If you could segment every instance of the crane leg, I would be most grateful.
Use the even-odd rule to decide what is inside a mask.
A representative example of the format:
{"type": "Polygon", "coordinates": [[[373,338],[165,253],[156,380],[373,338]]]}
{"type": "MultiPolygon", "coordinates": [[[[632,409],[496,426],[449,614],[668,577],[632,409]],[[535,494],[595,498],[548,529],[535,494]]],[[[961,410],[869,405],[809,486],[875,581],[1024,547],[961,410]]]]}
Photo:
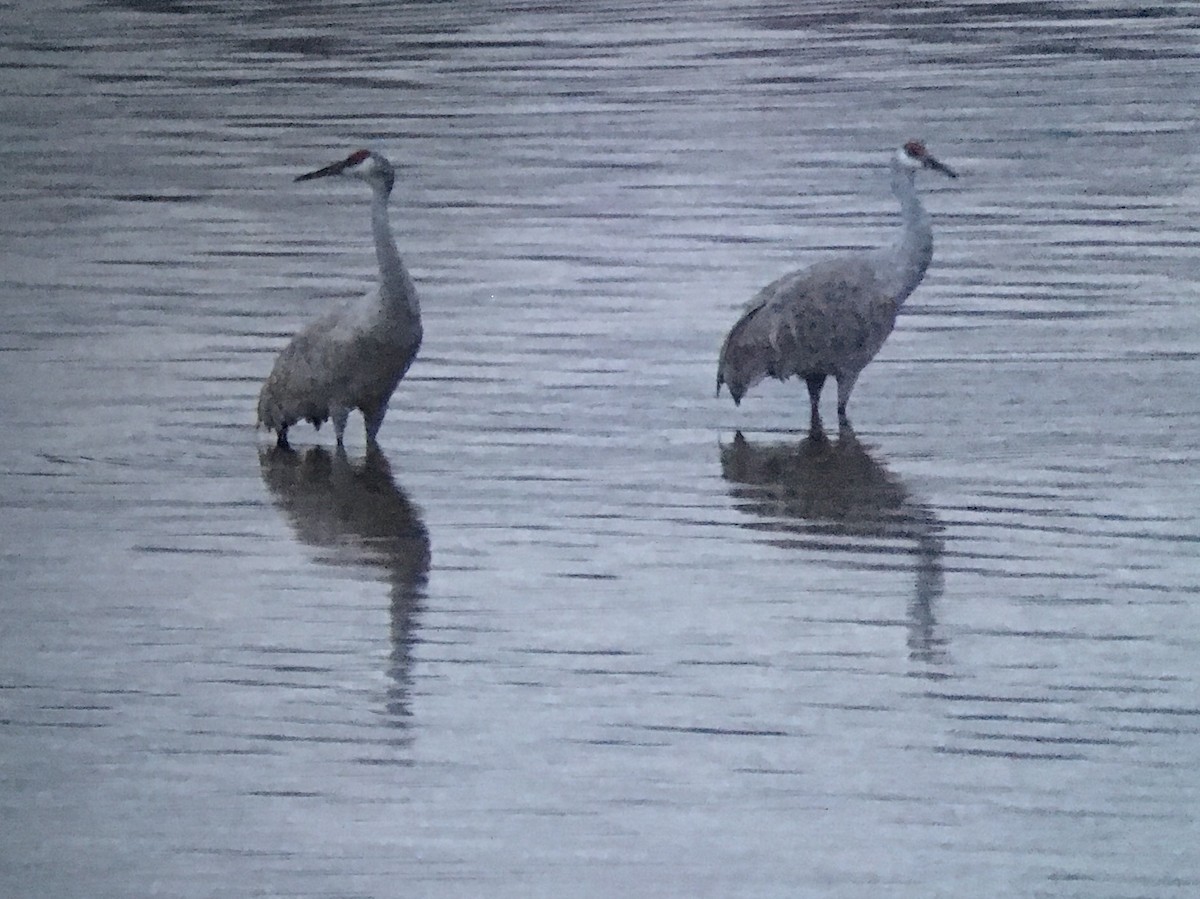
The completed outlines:
{"type": "Polygon", "coordinates": [[[857,379],[858,373],[838,377],[837,383],[838,393],[838,415],[840,427],[849,427],[850,423],[847,414],[848,401],[857,379]]]}
{"type": "Polygon", "coordinates": [[[810,432],[819,434],[823,429],[819,409],[821,391],[827,378],[826,374],[813,374],[804,376],[810,399],[810,432]]]}
{"type": "Polygon", "coordinates": [[[339,447],[344,445],[344,434],[347,424],[349,413],[349,409],[341,407],[336,407],[331,410],[331,417],[335,430],[336,442],[339,447]]]}
{"type": "Polygon", "coordinates": [[[288,426],[284,425],[277,429],[277,439],[276,444],[279,449],[283,450],[287,450],[291,449],[287,436],[288,426]]]}
{"type": "Polygon", "coordinates": [[[377,408],[368,412],[364,410],[364,420],[368,445],[377,445],[376,436],[383,422],[387,409],[387,405],[385,401],[377,408]]]}

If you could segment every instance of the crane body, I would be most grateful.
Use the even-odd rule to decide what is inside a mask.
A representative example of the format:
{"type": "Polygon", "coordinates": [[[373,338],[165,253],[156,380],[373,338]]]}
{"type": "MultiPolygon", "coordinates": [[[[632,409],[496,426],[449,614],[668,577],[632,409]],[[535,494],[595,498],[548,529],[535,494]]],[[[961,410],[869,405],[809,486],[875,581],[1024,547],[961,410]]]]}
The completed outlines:
{"type": "Polygon", "coordinates": [[[371,222],[380,277],[377,289],[320,317],[300,331],[281,352],[261,390],[258,405],[258,424],[276,432],[279,446],[288,446],[287,431],[293,424],[305,420],[318,428],[328,418],[333,422],[338,445],[342,445],[349,414],[356,409],[362,413],[368,445],[374,445],[391,396],[418,353],[422,338],[420,308],[415,287],[403,264],[392,235],[387,204],[394,181],[394,169],[384,157],[362,149],[340,162],[298,177],[297,181],[336,175],[359,178],[372,188],[371,222]]]}
{"type": "Polygon", "coordinates": [[[891,166],[892,189],[901,205],[902,225],[897,239],[890,247],[833,257],[784,276],[766,286],[750,302],[723,342],[718,363],[717,394],[725,384],[737,405],[748,390],[768,376],[783,380],[798,376],[806,382],[810,399],[810,429],[820,431],[819,397],[827,376],[837,381],[839,423],[848,427],[847,405],[858,376],[878,352],[893,329],[902,304],[921,281],[932,257],[933,240],[930,220],[915,192],[915,172],[926,167],[956,178],[956,173],[929,155],[921,143],[910,141],[896,153],[891,166]]]}

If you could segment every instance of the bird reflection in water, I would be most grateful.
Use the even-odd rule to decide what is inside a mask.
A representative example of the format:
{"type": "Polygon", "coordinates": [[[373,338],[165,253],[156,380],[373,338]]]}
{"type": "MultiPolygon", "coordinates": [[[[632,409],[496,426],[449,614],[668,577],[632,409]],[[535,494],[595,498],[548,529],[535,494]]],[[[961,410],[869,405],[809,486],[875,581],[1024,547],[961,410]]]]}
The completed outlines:
{"type": "Polygon", "coordinates": [[[260,448],[261,474],[273,498],[303,543],[322,551],[319,559],[327,564],[374,567],[383,572],[391,586],[391,650],[387,710],[395,723],[404,724],[408,718],[412,657],[417,615],[424,597],[431,557],[430,540],[418,509],[395,482],[388,461],[377,447],[371,447],[361,463],[351,463],[342,447],[333,452],[318,446],[299,454],[289,448],[260,448]]]}
{"type": "Polygon", "coordinates": [[[943,591],[943,547],[940,524],[931,509],[914,500],[900,479],[875,460],[849,428],[842,428],[836,442],[817,429],[800,442],[750,443],[739,431],[732,444],[721,446],[722,473],[741,511],[761,518],[748,527],[773,533],[769,542],[780,547],[814,549],[836,552],[887,552],[878,541],[900,541],[915,558],[915,591],[908,607],[908,646],[912,660],[935,664],[945,661],[944,640],[938,637],[934,604],[943,591]]]}

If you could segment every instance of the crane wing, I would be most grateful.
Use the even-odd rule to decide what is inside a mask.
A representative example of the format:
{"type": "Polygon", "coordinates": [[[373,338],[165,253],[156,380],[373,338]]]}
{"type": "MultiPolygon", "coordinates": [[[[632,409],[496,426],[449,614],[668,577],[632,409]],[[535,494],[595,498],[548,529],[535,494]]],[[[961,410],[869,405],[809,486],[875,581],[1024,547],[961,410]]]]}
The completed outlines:
{"type": "Polygon", "coordinates": [[[345,379],[345,361],[352,357],[351,346],[352,338],[337,327],[341,315],[335,313],[315,321],[298,333],[279,355],[260,395],[258,412],[259,422],[272,429],[306,420],[318,425],[329,417],[331,400],[339,384],[345,379]]]}

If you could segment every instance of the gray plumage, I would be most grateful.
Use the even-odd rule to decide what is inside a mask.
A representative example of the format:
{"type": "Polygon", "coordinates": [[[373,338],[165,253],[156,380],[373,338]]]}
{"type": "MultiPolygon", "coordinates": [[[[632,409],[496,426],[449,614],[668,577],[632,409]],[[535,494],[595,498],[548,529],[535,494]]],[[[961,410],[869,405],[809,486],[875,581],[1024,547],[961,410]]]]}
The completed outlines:
{"type": "Polygon", "coordinates": [[[332,419],[338,445],[342,445],[349,413],[356,408],[362,413],[368,445],[374,445],[391,396],[417,354],[423,334],[416,290],[401,260],[393,238],[388,215],[388,200],[394,181],[394,169],[385,157],[362,149],[342,161],[298,177],[297,181],[336,175],[360,178],[372,188],[372,228],[380,276],[378,289],[319,318],[300,331],[280,353],[261,391],[258,404],[258,424],[276,432],[279,446],[288,446],[287,430],[303,419],[318,427],[327,419],[332,419]]]}
{"type": "Polygon", "coordinates": [[[898,240],[889,248],[834,257],[783,277],[766,286],[751,301],[724,341],[718,362],[717,394],[724,383],[737,404],[749,389],[769,375],[782,381],[794,376],[805,379],[810,397],[810,428],[820,430],[819,397],[827,376],[837,380],[839,422],[848,426],[846,408],[857,377],[877,353],[892,330],[902,304],[920,282],[932,257],[932,232],[929,219],[915,192],[914,177],[919,168],[929,168],[957,178],[954,172],[928,154],[921,142],[911,140],[896,152],[891,165],[892,188],[901,206],[902,224],[898,240]]]}

